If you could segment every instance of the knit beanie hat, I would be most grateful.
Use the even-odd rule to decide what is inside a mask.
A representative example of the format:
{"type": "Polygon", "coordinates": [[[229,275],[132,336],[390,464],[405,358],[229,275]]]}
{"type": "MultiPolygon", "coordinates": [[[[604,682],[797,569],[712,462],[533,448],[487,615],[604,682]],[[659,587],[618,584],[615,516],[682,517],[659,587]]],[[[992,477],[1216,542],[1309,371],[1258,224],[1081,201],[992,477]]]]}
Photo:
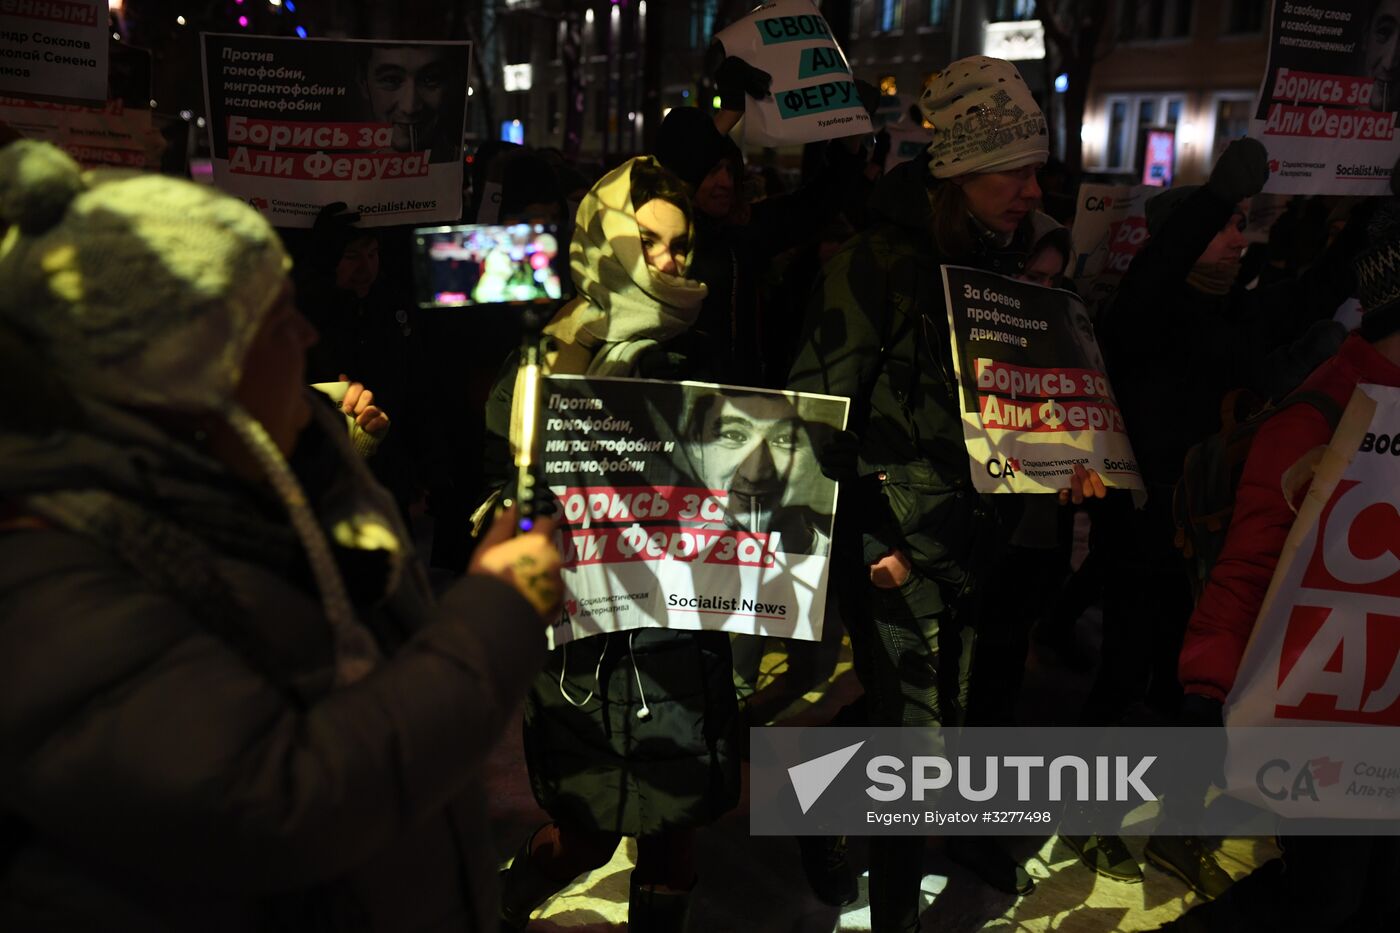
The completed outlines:
{"type": "Polygon", "coordinates": [[[659,129],[654,155],[660,164],[692,187],[696,189],[718,162],[726,158],[732,159],[736,169],[743,166],[742,152],[733,140],[718,131],[709,115],[695,107],[676,107],[663,120],[659,129]]]}
{"type": "Polygon", "coordinates": [[[935,178],[950,178],[976,172],[1005,171],[1049,161],[1048,124],[1014,63],[984,56],[972,56],[955,62],[931,77],[918,103],[926,119],[934,127],[934,140],[930,147],[930,171],[935,178]]]}
{"type": "Polygon", "coordinates": [[[1186,199],[1200,189],[1200,185],[1185,185],[1170,188],[1149,198],[1144,205],[1145,218],[1149,236],[1157,236],[1165,226],[1168,220],[1186,199]]]}
{"type": "Polygon", "coordinates": [[[123,405],[190,411],[217,409],[232,396],[241,376],[242,361],[261,322],[283,288],[290,262],[273,228],[251,207],[207,187],[159,176],[109,172],[84,173],[69,156],[49,144],[24,140],[0,150],[0,216],[12,225],[0,245],[0,317],[38,338],[75,392],[123,405]]]}
{"type": "Polygon", "coordinates": [[[1367,237],[1372,246],[1358,255],[1354,262],[1357,284],[1356,295],[1363,309],[1361,332],[1366,339],[1374,341],[1400,330],[1400,199],[1389,198],[1376,207],[1367,231],[1367,237]]]}
{"type": "Polygon", "coordinates": [[[338,681],[347,682],[367,672],[377,653],[372,638],[359,626],[323,533],[296,478],[265,429],[235,399],[245,357],[261,325],[284,288],[290,263],[276,233],[254,208],[208,187],[166,177],[109,170],[85,172],[66,154],[50,144],[23,139],[0,150],[0,222],[11,225],[0,242],[0,321],[33,339],[49,358],[59,378],[75,396],[128,408],[219,413],[241,437],[285,505],[307,554],[336,636],[338,681]]]}

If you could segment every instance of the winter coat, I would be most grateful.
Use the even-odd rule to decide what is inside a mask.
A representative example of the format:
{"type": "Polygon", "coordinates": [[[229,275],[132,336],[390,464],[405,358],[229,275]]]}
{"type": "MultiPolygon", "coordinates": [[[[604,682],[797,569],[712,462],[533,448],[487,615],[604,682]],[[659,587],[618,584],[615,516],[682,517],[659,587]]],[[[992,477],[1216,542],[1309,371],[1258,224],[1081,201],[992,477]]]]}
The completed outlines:
{"type": "Polygon", "coordinates": [[[0,434],[0,809],[9,846],[0,856],[0,929],[58,931],[494,931],[496,866],[484,806],[480,768],[545,653],[538,616],[511,587],[489,578],[464,578],[435,606],[388,498],[349,449],[342,416],[321,401],[290,462],[323,525],[348,533],[377,516],[377,544],[328,533],[357,616],[374,634],[385,657],[368,676],[348,686],[332,687],[332,633],[298,540],[271,490],[238,480],[189,438],[117,409],[89,406],[84,427],[43,437],[0,434]],[[92,496],[107,504],[89,524],[73,524],[34,506],[92,496]]]}
{"type": "Polygon", "coordinates": [[[1030,223],[1023,224],[1007,250],[991,250],[980,237],[972,255],[955,259],[941,255],[931,233],[927,156],[899,165],[881,180],[869,205],[874,224],[830,259],[808,311],[805,332],[789,381],[790,389],[851,397],[850,429],[861,436],[859,471],[866,482],[878,482],[883,496],[857,517],[867,563],[898,547],[906,551],[917,570],[955,592],[970,590],[974,575],[1001,546],[1004,538],[995,510],[1003,505],[986,501],[973,487],[960,415],[940,265],[947,263],[995,269],[1007,275],[1019,272],[1029,248],[1030,223]]]}
{"type": "MultiPolygon", "coordinates": [[[[1312,449],[1330,442],[1333,431],[1326,417],[1312,405],[1295,404],[1266,420],[1253,440],[1236,495],[1235,509],[1222,553],[1191,618],[1179,662],[1179,678],[1185,691],[1223,701],[1232,689],[1242,656],[1296,514],[1284,498],[1282,475],[1312,449]]],[[[1324,363],[1303,385],[1302,390],[1324,392],[1344,409],[1358,383],[1400,387],[1400,367],[1384,357],[1359,334],[1352,334],[1334,357],[1324,363]]]]}
{"type": "MultiPolygon", "coordinates": [[[[1221,403],[1232,389],[1248,388],[1266,397],[1286,394],[1338,348],[1345,331],[1330,326],[1309,330],[1320,319],[1328,319],[1352,290],[1344,255],[1352,246],[1351,240],[1341,241],[1305,277],[1249,292],[1237,286],[1226,295],[1212,296],[1190,287],[1185,280],[1204,250],[1235,210],[1204,187],[1186,197],[1133,261],[1097,328],[1109,374],[1139,465],[1154,497],[1163,501],[1162,516],[1165,523],[1172,487],[1179,479],[1188,448],[1221,429],[1221,403]]],[[[1162,547],[1171,548],[1171,533],[1167,529],[1162,547]]]]}

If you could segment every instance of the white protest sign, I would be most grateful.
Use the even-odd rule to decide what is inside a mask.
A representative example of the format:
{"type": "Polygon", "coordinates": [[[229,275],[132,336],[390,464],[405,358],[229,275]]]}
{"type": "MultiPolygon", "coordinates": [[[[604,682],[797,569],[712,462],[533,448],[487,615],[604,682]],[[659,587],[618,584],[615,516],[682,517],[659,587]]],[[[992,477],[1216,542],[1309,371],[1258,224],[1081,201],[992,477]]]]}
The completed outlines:
{"type": "Polygon", "coordinates": [[[1162,192],[1160,188],[1143,185],[1116,185],[1082,184],[1077,195],[1077,208],[1072,230],[1072,255],[1068,273],[1088,307],[1096,314],[1116,292],[1119,281],[1148,237],[1145,209],[1146,200],[1162,192]]]}
{"type": "Polygon", "coordinates": [[[1264,191],[1279,194],[1389,195],[1389,179],[1400,149],[1396,112],[1400,110],[1400,86],[1392,66],[1396,11],[1392,4],[1364,0],[1311,0],[1305,3],[1277,2],[1273,5],[1268,56],[1256,106],[1249,122],[1249,135],[1263,142],[1270,156],[1270,176],[1264,191]]]}
{"type": "Polygon", "coordinates": [[[206,108],[214,182],[225,191],[253,205],[276,227],[311,227],[323,206],[340,200],[360,215],[360,227],[456,221],[462,213],[463,139],[472,46],[466,42],[318,39],[203,33],[206,108]]]}
{"type": "Polygon", "coordinates": [[[816,451],[847,422],[847,398],[699,383],[552,375],[544,382],[543,475],[561,508],[565,616],[550,631],[551,647],[598,633],[649,627],[716,630],[814,640],[821,638],[837,490],[836,483],[822,474],[816,451]]]}
{"type": "Polygon", "coordinates": [[[1400,389],[1362,384],[1357,389],[1324,455],[1287,539],[1226,704],[1225,721],[1232,729],[1226,776],[1231,792],[1289,816],[1375,818],[1378,805],[1393,808],[1400,797],[1400,770],[1392,770],[1388,785],[1353,756],[1328,751],[1325,745],[1285,750],[1268,776],[1252,764],[1263,759],[1269,735],[1283,730],[1233,728],[1257,726],[1374,726],[1370,750],[1379,762],[1400,746],[1400,559],[1395,552],[1400,502],[1400,389]]]}
{"type": "Polygon", "coordinates": [[[103,0],[0,0],[0,93],[17,96],[105,104],[108,94],[108,4],[103,0]]]}
{"type": "Polygon", "coordinates": [[[748,97],[743,127],[744,143],[759,146],[784,146],[871,133],[872,123],[862,104],[849,65],[820,12],[810,0],[772,0],[718,33],[715,37],[728,56],[735,56],[772,75],[771,96],[761,101],[748,97]]]}
{"type": "Polygon", "coordinates": [[[1075,293],[1036,285],[976,269],[945,265],[942,270],[964,435],[975,489],[990,493],[1049,493],[1068,487],[1076,467],[1097,471],[1108,486],[1139,490],[1144,486],[1086,309],[1075,293]]]}
{"type": "Polygon", "coordinates": [[[890,125],[887,129],[890,140],[890,144],[883,168],[887,172],[902,163],[914,159],[927,150],[933,141],[933,130],[923,127],[922,122],[915,123],[911,119],[904,122],[890,125]]]}
{"type": "Polygon", "coordinates": [[[128,108],[119,100],[109,101],[103,109],[19,98],[0,97],[0,120],[25,137],[51,142],[63,149],[85,167],[116,167],[142,169],[158,169],[165,142],[160,133],[153,125],[149,108],[128,108]]]}

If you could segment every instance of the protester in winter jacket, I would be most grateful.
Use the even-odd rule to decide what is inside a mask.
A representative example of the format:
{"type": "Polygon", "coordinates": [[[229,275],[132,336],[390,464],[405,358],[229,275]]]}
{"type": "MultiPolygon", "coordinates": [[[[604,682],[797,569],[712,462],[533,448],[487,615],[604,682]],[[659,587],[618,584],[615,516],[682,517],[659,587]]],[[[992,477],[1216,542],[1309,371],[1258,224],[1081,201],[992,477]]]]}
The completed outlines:
{"type": "MultiPolygon", "coordinates": [[[[638,861],[631,879],[629,926],[639,930],[681,930],[694,877],[693,832],[735,806],[739,791],[737,715],[727,634],[647,628],[584,638],[555,649],[528,695],[524,731],[526,758],[535,797],[554,820],[531,835],[503,876],[502,922],[507,929],[524,929],[531,911],[583,873],[608,863],[623,836],[638,837],[638,861]]],[[[706,287],[687,278],[694,231],[684,184],[646,157],[631,160],[603,177],[580,205],[571,251],[571,267],[578,298],[565,306],[547,326],[547,372],[684,379],[688,371],[670,347],[695,321],[706,287]]],[[[488,411],[488,431],[500,438],[508,433],[514,373],[508,370],[488,411]]]]}
{"type": "Polygon", "coordinates": [[[559,603],[558,553],[543,534],[488,541],[473,572],[435,605],[391,501],[349,447],[342,416],[304,386],[303,354],[316,335],[295,309],[279,238],[254,209],[208,188],[159,176],[86,172],[49,145],[20,141],[0,151],[0,218],[11,225],[0,247],[0,329],[6,354],[43,358],[40,407],[0,431],[0,809],[7,846],[0,863],[0,927],[9,930],[486,930],[494,922],[495,888],[478,769],[543,656],[542,624],[559,603]]]}
{"type": "MultiPolygon", "coordinates": [[[[1003,545],[1004,531],[993,502],[974,492],[958,407],[940,264],[962,264],[1014,275],[1022,272],[1032,243],[1030,219],[1039,193],[1034,172],[1049,155],[1045,120],[1013,64],[976,56],[956,62],[933,78],[920,103],[936,134],[927,156],[897,166],[879,183],[870,206],[876,223],[830,260],[808,313],[807,330],[788,385],[794,389],[851,397],[851,427],[860,437],[859,456],[842,494],[857,497],[843,509],[864,551],[845,555],[844,612],[874,725],[959,724],[965,709],[973,637],[969,618],[981,596],[982,574],[1003,545]]],[[[922,838],[877,837],[870,853],[872,924],[880,932],[917,928],[922,838]]],[[[982,872],[1000,871],[1006,889],[1027,891],[1030,880],[1005,856],[1000,867],[977,845],[982,872]]]]}
{"type": "Polygon", "coordinates": [[[764,97],[768,75],[731,56],[720,73],[722,108],[715,118],[695,107],[675,108],[662,120],[655,151],[658,161],[692,187],[696,212],[697,243],[690,275],[709,289],[697,323],[682,341],[682,352],[695,359],[711,359],[714,379],[731,384],[755,386],[779,385],[786,373],[766,371],[765,362],[769,355],[787,359],[797,321],[773,320],[762,313],[758,298],[764,272],[775,256],[810,241],[851,202],[862,200],[870,188],[863,173],[866,162],[858,136],[828,144],[824,166],[811,182],[798,191],[749,203],[742,197],[743,154],[727,133],[744,111],[746,94],[743,75],[756,75],[764,97]],[[771,355],[767,345],[780,345],[771,355]]]}
{"type": "MultiPolygon", "coordinates": [[[[1176,546],[1171,499],[1189,448],[1222,429],[1221,408],[1233,389],[1254,390],[1265,396],[1286,393],[1337,348],[1342,332],[1325,320],[1351,291],[1350,275],[1337,260],[1352,244],[1345,241],[1301,279],[1247,292],[1238,281],[1245,219],[1243,201],[1260,191],[1268,177],[1267,153],[1256,139],[1234,141],[1221,156],[1205,186],[1171,189],[1147,202],[1149,242],[1134,259],[1098,328],[1112,383],[1147,490],[1145,508],[1134,508],[1125,496],[1111,499],[1095,518],[1093,548],[1109,558],[1103,601],[1104,630],[1099,671],[1083,712],[1086,722],[1102,724],[1176,715],[1181,695],[1174,668],[1192,599],[1184,563],[1176,546]]],[[[1177,833],[1154,837],[1145,850],[1149,861],[1184,878],[1201,896],[1216,896],[1231,880],[1200,840],[1177,833]]],[[[1094,852],[1080,852],[1089,866],[1114,880],[1140,881],[1140,868],[1121,840],[1107,836],[1092,840],[1094,852]]]]}
{"type": "MultiPolygon", "coordinates": [[[[1250,446],[1225,546],[1190,622],[1180,657],[1179,676],[1186,694],[1183,706],[1193,721],[1221,727],[1221,706],[1231,690],[1266,591],[1276,569],[1297,508],[1307,490],[1307,482],[1285,483],[1285,476],[1312,451],[1331,442],[1333,431],[1328,418],[1313,405],[1298,403],[1265,420],[1250,446]]],[[[1400,841],[1393,837],[1334,838],[1288,834],[1284,823],[1283,859],[1265,864],[1211,903],[1191,911],[1167,929],[1240,933],[1286,929],[1325,931],[1395,929],[1400,923],[1400,900],[1394,881],[1400,874],[1400,841]]],[[[1372,247],[1357,260],[1358,295],[1365,310],[1360,330],[1306,380],[1301,390],[1325,393],[1343,410],[1358,384],[1400,386],[1400,203],[1391,201],[1379,209],[1369,228],[1372,247]]]]}

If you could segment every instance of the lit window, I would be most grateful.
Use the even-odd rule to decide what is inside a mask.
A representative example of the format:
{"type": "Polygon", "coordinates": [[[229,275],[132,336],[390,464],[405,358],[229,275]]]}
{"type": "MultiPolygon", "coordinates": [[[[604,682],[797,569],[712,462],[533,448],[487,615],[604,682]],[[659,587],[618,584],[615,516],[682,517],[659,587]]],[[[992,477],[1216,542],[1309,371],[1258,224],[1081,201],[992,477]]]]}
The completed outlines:
{"type": "Polygon", "coordinates": [[[893,32],[902,28],[903,22],[904,4],[903,0],[881,0],[880,13],[880,32],[893,32]]]}

